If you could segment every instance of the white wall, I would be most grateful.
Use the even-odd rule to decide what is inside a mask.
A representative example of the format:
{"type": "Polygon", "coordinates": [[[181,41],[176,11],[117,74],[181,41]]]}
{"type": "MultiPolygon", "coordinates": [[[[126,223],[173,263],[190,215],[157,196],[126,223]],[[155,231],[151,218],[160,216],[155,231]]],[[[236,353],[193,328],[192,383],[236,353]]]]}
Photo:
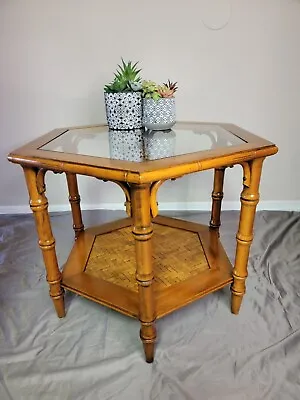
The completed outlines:
{"type": "MultiPolygon", "coordinates": [[[[186,0],[119,1],[81,0],[0,0],[0,140],[0,211],[23,210],[28,200],[21,168],[6,161],[6,153],[56,127],[105,122],[102,86],[112,79],[112,74],[122,55],[125,59],[140,60],[146,78],[162,81],[168,78],[178,80],[180,88],[177,97],[178,120],[199,120],[232,122],[273,141],[279,146],[279,154],[266,160],[261,189],[262,204],[268,208],[299,208],[300,190],[299,180],[300,86],[300,0],[186,0]],[[201,19],[212,26],[228,22],[224,29],[214,30],[206,28],[201,19]],[[231,5],[231,16],[228,20],[231,5]]],[[[207,202],[211,191],[211,173],[207,172],[178,180],[161,188],[160,199],[161,203],[180,203],[207,202]]],[[[124,200],[121,191],[113,185],[86,178],[80,180],[83,201],[87,207],[104,203],[119,203],[124,200]]],[[[48,196],[52,204],[57,206],[68,204],[63,176],[55,177],[48,175],[48,196]]],[[[227,172],[226,187],[226,201],[238,201],[241,184],[241,171],[237,167],[227,172]]]]}

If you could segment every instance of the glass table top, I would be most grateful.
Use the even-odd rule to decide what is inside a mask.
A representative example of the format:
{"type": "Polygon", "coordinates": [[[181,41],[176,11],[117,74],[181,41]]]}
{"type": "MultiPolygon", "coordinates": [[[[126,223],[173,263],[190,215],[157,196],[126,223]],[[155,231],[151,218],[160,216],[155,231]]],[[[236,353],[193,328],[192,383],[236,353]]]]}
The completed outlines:
{"type": "Polygon", "coordinates": [[[42,150],[91,156],[130,161],[139,162],[150,160],[154,160],[219,148],[237,146],[247,143],[232,133],[217,125],[201,125],[191,128],[185,128],[175,125],[174,129],[165,131],[147,131],[143,130],[125,131],[109,131],[107,127],[96,127],[88,128],[70,129],[38,149],[42,150]]]}

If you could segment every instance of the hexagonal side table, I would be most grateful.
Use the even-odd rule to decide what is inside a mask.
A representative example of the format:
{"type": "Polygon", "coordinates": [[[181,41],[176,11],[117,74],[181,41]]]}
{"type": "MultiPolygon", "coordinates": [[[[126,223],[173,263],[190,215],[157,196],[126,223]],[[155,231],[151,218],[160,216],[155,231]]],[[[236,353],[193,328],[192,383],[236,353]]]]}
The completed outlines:
{"type": "Polygon", "coordinates": [[[153,361],[156,336],[155,320],[203,296],[231,283],[231,312],[238,314],[246,288],[247,268],[250,246],[253,239],[253,227],[255,212],[259,199],[259,185],[264,159],[279,151],[274,144],[232,124],[213,124],[189,122],[175,124],[171,131],[149,132],[144,130],[130,131],[109,131],[106,125],[57,129],[31,142],[9,154],[8,160],[23,167],[30,200],[30,206],[34,214],[40,247],[43,255],[52,300],[59,318],[65,317],[64,288],[140,320],[141,328],[140,333],[147,363],[153,361]],[[158,216],[157,191],[163,182],[208,169],[214,170],[210,228],[197,224],[158,216]],[[127,214],[133,217],[99,227],[91,228],[84,231],[77,180],[77,175],[84,175],[117,184],[124,191],[127,214]],[[58,265],[46,194],[45,175],[47,171],[66,174],[76,241],[62,273],[58,265]],[[243,170],[243,184],[239,225],[236,237],[237,242],[235,262],[233,269],[219,241],[219,230],[225,169],[240,164],[243,170]]]}
{"type": "MultiPolygon", "coordinates": [[[[232,267],[220,242],[216,231],[202,225],[160,216],[154,220],[153,251],[154,289],[157,319],[211,292],[219,289],[232,282],[232,267]]],[[[81,233],[76,241],[63,270],[62,286],[72,291],[130,316],[138,318],[139,311],[138,302],[138,287],[135,276],[136,272],[135,246],[132,234],[132,221],[130,217],[126,219],[98,227],[91,228],[81,233]]]]}

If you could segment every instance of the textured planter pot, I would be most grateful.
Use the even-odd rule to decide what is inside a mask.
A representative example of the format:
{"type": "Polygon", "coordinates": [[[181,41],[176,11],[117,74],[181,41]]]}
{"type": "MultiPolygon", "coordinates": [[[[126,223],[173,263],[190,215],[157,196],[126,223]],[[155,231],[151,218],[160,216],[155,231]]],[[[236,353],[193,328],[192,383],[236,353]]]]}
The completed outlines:
{"type": "Polygon", "coordinates": [[[143,126],[150,130],[165,130],[169,129],[174,125],[176,121],[176,117],[175,98],[161,98],[157,100],[143,98],[143,126]]]}
{"type": "Polygon", "coordinates": [[[107,120],[109,128],[115,130],[136,129],[142,127],[142,98],[140,92],[126,92],[122,93],[104,93],[106,112],[107,120]]]}
{"type": "Polygon", "coordinates": [[[109,141],[110,157],[114,159],[131,161],[140,162],[144,160],[144,155],[143,134],[141,130],[134,130],[130,131],[126,130],[119,130],[115,131],[109,131],[109,141]]]}
{"type": "Polygon", "coordinates": [[[163,131],[155,131],[146,131],[144,134],[144,144],[145,158],[148,160],[154,160],[174,156],[175,154],[175,150],[176,136],[175,132],[171,130],[163,131]]]}

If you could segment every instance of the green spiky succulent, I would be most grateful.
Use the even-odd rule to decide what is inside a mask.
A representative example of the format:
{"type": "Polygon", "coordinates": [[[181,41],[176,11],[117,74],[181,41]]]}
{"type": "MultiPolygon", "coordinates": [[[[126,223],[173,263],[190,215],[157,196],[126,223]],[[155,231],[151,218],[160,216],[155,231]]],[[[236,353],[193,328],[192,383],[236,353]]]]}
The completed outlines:
{"type": "Polygon", "coordinates": [[[122,65],[118,65],[118,69],[114,75],[115,77],[113,81],[109,84],[105,85],[104,91],[108,93],[114,93],[135,91],[140,91],[142,87],[141,83],[141,79],[139,75],[142,69],[137,69],[138,62],[134,63],[134,65],[131,61],[125,62],[122,57],[122,65]]]}

